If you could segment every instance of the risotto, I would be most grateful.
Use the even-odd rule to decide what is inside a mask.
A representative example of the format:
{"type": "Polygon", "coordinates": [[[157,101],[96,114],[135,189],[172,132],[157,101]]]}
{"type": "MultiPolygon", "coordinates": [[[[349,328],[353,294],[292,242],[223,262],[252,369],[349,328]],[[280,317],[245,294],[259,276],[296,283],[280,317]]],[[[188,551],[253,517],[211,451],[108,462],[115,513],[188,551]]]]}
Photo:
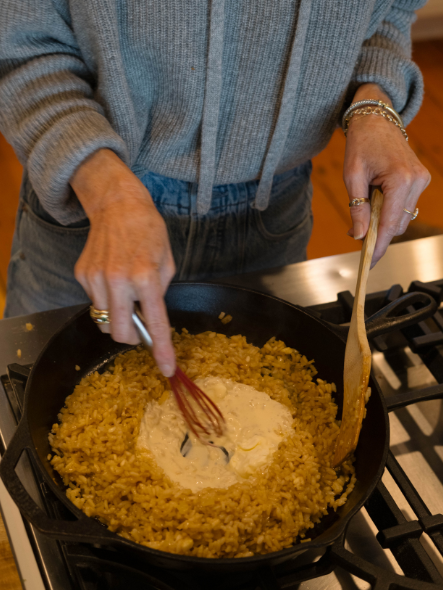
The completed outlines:
{"type": "Polygon", "coordinates": [[[153,400],[160,400],[168,388],[168,382],[160,373],[151,355],[141,347],[119,355],[110,369],[102,374],[96,372],[84,377],[66,402],[49,436],[53,454],[49,458],[67,486],[66,496],[88,516],[98,519],[119,535],[148,547],[173,553],[205,557],[244,557],[277,551],[309,538],[309,531],[331,509],[335,510],[345,503],[355,484],[355,474],[351,459],[344,463],[339,472],[331,468],[334,446],[339,430],[334,399],[335,385],[317,379],[313,361],[273,338],[261,348],[252,345],[241,335],[230,337],[210,331],[193,336],[185,330],[180,334],[172,333],[178,364],[192,380],[213,376],[252,386],[288,408],[293,417],[292,432],[278,446],[266,468],[227,488],[206,488],[193,492],[171,481],[157,464],[150,452],[136,445],[146,404],[153,400]]]}

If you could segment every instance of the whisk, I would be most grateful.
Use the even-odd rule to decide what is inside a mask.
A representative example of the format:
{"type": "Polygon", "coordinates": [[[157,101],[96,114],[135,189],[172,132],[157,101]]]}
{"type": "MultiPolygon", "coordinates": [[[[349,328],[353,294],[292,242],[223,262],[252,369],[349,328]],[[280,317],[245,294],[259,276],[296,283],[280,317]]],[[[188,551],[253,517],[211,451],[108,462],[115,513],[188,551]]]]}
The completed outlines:
{"type": "MultiPolygon", "coordinates": [[[[204,436],[208,437],[213,433],[220,437],[223,434],[225,423],[223,415],[215,403],[190,379],[186,375],[177,365],[174,375],[169,378],[170,385],[178,406],[189,428],[197,438],[203,442],[210,442],[204,440],[204,436]],[[199,413],[207,419],[206,423],[199,417],[199,413]]],[[[153,342],[148,330],[138,302],[134,303],[134,310],[132,318],[144,346],[152,353],[153,342]]]]}

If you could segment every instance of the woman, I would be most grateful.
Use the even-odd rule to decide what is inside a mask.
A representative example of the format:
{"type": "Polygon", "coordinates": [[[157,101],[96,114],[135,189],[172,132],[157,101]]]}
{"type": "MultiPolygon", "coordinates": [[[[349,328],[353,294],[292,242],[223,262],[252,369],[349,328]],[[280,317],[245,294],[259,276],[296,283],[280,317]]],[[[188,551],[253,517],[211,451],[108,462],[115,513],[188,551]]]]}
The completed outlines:
{"type": "Polygon", "coordinates": [[[404,232],[415,211],[417,199],[429,182],[429,174],[408,147],[399,112],[406,125],[418,111],[423,92],[420,72],[410,59],[410,28],[419,0],[280,0],[276,1],[196,0],[39,0],[3,0],[0,6],[0,126],[25,168],[16,231],[8,277],[7,316],[92,300],[96,309],[108,311],[113,321],[105,327],[116,341],[133,343],[138,340],[130,318],[134,300],[140,300],[154,342],[154,355],[165,376],[173,373],[175,362],[163,296],[172,278],[205,278],[262,269],[303,260],[311,229],[310,158],[323,149],[348,106],[363,101],[364,111],[350,108],[344,176],[350,200],[354,239],[364,238],[369,223],[368,186],[381,184],[385,199],[373,263],[383,255],[392,237],[404,232]],[[378,112],[370,101],[383,101],[378,112]]]}

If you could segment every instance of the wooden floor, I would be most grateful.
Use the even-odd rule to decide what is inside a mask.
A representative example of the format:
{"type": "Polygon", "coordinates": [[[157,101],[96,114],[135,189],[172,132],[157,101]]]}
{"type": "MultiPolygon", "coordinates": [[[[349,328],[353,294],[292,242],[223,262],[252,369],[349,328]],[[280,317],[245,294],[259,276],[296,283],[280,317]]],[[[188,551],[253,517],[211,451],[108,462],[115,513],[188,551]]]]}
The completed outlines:
{"type": "Polygon", "coordinates": [[[19,590],[22,588],[15,564],[14,558],[11,551],[5,529],[2,521],[0,517],[0,586],[1,590],[19,590]]]}
{"type": "MultiPolygon", "coordinates": [[[[414,58],[422,70],[425,81],[425,97],[421,111],[408,128],[410,144],[432,175],[432,181],[419,201],[420,217],[413,223],[404,238],[409,239],[443,233],[443,40],[421,42],[414,45],[414,58]]],[[[308,249],[309,259],[359,250],[362,245],[345,235],[351,225],[346,190],[342,179],[345,139],[341,131],[337,129],[327,149],[314,159],[313,183],[314,187],[313,209],[314,213],[314,230],[308,249]]],[[[22,170],[11,148],[0,135],[0,318],[3,310],[6,284],[6,274],[12,240],[22,170]]],[[[20,586],[2,523],[0,518],[0,590],[19,590],[20,586]]]]}

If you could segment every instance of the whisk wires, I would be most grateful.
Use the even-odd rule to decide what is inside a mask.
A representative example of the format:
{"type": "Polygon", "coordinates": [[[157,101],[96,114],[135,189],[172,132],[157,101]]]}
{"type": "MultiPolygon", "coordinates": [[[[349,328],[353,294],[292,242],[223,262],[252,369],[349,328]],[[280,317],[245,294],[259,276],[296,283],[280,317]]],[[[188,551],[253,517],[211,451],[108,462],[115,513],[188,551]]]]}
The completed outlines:
{"type": "MultiPolygon", "coordinates": [[[[224,431],[225,421],[221,412],[215,403],[177,366],[174,375],[169,378],[170,385],[179,408],[190,430],[197,438],[203,442],[202,436],[210,436],[211,432],[221,437],[224,431]]],[[[152,353],[153,349],[153,342],[148,330],[138,302],[135,302],[132,317],[135,326],[146,349],[152,353]]]]}
{"type": "Polygon", "coordinates": [[[209,436],[214,433],[218,436],[222,435],[224,430],[225,422],[223,415],[217,406],[206,393],[201,390],[178,366],[174,375],[169,378],[171,388],[178,406],[189,428],[200,441],[204,435],[209,436]]]}

